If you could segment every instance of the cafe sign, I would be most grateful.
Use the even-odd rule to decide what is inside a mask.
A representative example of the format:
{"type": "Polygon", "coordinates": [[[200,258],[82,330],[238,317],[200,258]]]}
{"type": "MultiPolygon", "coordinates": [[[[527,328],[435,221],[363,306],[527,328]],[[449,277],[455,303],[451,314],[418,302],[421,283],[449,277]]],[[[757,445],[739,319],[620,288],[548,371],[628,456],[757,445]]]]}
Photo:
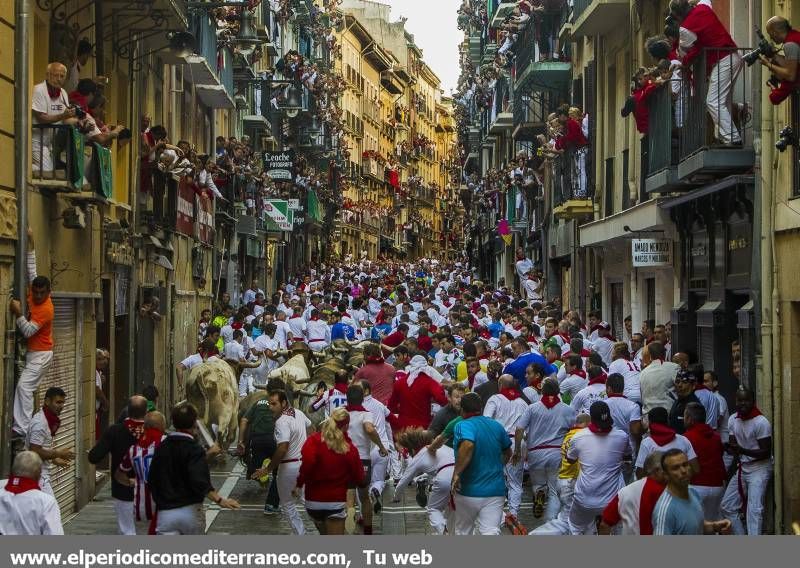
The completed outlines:
{"type": "Polygon", "coordinates": [[[273,180],[286,181],[293,181],[293,173],[292,171],[295,158],[295,154],[294,150],[289,150],[278,152],[263,152],[263,165],[265,173],[273,180]]]}
{"type": "Polygon", "coordinates": [[[633,267],[647,267],[672,266],[672,241],[668,239],[632,239],[632,259],[633,267]]]}

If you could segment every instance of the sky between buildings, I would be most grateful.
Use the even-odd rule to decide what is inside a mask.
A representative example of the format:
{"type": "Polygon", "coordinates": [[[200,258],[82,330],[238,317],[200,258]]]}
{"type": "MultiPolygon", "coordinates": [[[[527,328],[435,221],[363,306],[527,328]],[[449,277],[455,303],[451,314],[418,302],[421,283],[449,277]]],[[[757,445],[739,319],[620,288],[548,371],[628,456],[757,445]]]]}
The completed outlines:
{"type": "Polygon", "coordinates": [[[441,80],[444,95],[448,96],[456,89],[459,73],[458,45],[463,41],[463,32],[457,29],[457,10],[462,0],[378,0],[392,7],[390,20],[395,21],[403,17],[407,18],[406,30],[414,35],[415,43],[424,51],[424,59],[441,80]]]}

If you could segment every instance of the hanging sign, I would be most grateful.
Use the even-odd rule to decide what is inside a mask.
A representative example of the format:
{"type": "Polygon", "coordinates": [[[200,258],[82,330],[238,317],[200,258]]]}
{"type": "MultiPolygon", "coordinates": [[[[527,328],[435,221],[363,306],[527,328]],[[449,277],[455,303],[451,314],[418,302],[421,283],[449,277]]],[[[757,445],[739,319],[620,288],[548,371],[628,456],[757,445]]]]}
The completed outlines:
{"type": "Polygon", "coordinates": [[[672,266],[672,241],[668,239],[632,239],[632,255],[633,267],[647,267],[672,266]]]}

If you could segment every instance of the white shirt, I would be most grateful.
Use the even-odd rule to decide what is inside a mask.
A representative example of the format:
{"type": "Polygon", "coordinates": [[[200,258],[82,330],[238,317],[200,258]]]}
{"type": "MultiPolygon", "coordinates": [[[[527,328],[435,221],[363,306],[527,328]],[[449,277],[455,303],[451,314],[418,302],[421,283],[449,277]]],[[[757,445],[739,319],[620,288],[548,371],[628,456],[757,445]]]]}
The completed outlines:
{"type": "MultiPolygon", "coordinates": [[[[476,373],[473,381],[472,390],[473,390],[482,384],[488,382],[488,376],[485,372],[481,370],[476,373]]],[[[462,384],[469,385],[469,378],[468,378],[461,382],[462,384]]]]}
{"type": "Polygon", "coordinates": [[[526,258],[521,260],[516,261],[515,266],[517,274],[520,279],[525,279],[526,275],[533,267],[533,263],[530,259],[526,258]]]}
{"type": "Polygon", "coordinates": [[[622,474],[622,460],[628,449],[629,443],[628,435],[615,427],[607,434],[599,435],[586,428],[575,434],[572,439],[567,454],[568,459],[580,462],[580,472],[574,488],[574,501],[585,508],[595,509],[604,507],[625,484],[622,474]]]}
{"type": "Polygon", "coordinates": [[[655,451],[664,452],[671,449],[676,448],[684,452],[690,460],[698,458],[689,440],[680,434],[676,434],[675,438],[671,441],[661,447],[654,441],[652,437],[647,437],[642,440],[637,457],[635,465],[636,468],[643,468],[647,457],[655,451]]]}
{"type": "Polygon", "coordinates": [[[622,529],[622,535],[640,535],[640,510],[642,493],[647,479],[646,477],[634,482],[623,488],[617,493],[618,499],[618,511],[621,519],[622,529]]]}
{"type": "Polygon", "coordinates": [[[523,281],[523,288],[525,292],[528,301],[539,301],[542,299],[540,291],[542,285],[541,280],[535,280],[530,278],[523,281]]]}
{"type": "Polygon", "coordinates": [[[634,402],[641,402],[641,394],[639,380],[640,373],[633,363],[623,358],[619,358],[611,362],[608,368],[608,375],[619,374],[623,376],[625,385],[623,393],[625,397],[634,402]]]}
{"type": "MultiPolygon", "coordinates": [[[[738,418],[738,412],[730,416],[728,425],[730,434],[741,448],[749,450],[756,450],[760,448],[757,440],[772,437],[772,432],[771,425],[767,418],[762,415],[760,415],[748,420],[742,420],[738,418]]],[[[743,472],[749,472],[770,465],[771,460],[767,460],[755,461],[753,457],[744,455],[740,455],[740,460],[743,472]]]]}
{"type": "MultiPolygon", "coordinates": [[[[276,339],[268,337],[265,333],[255,339],[253,350],[258,353],[263,353],[268,350],[274,354],[279,348],[279,345],[276,339]]],[[[279,365],[277,361],[264,356],[265,363],[261,363],[263,367],[262,374],[265,369],[268,372],[278,367],[279,365]]]]}
{"type": "Polygon", "coordinates": [[[529,405],[519,420],[516,427],[526,430],[526,442],[529,450],[527,461],[531,469],[535,469],[546,464],[552,459],[560,460],[561,445],[566,434],[573,426],[576,416],[575,412],[567,405],[560,402],[550,409],[549,409],[540,401],[529,405]]]}
{"type": "Polygon", "coordinates": [[[604,363],[608,366],[611,364],[611,355],[614,344],[615,343],[606,337],[598,337],[593,341],[592,350],[600,355],[604,363]]]}
{"type": "Polygon", "coordinates": [[[312,423],[303,412],[295,408],[294,410],[295,416],[293,417],[287,414],[282,414],[275,423],[275,438],[277,444],[288,442],[289,446],[283,461],[301,458],[301,451],[307,437],[307,429],[312,423]]]}
{"type": "Polygon", "coordinates": [[[293,341],[305,341],[306,335],[307,325],[305,320],[301,315],[296,317],[291,317],[287,320],[287,324],[288,324],[293,337],[293,341]]]}
{"type": "MultiPolygon", "coordinates": [[[[36,445],[44,449],[49,450],[53,448],[53,437],[43,410],[40,410],[34,414],[26,432],[25,443],[25,449],[30,450],[30,445],[36,445]]],[[[49,460],[42,460],[42,467],[40,479],[40,487],[46,482],[49,483],[51,466],[49,460]]]]}
{"type": "MultiPolygon", "coordinates": [[[[630,423],[637,421],[641,421],[641,410],[638,404],[624,397],[619,397],[615,396],[606,398],[604,402],[608,405],[615,428],[620,429],[630,436],[630,423]]],[[[633,440],[631,439],[630,450],[634,452],[633,440]]]]}
{"type": "Polygon", "coordinates": [[[248,289],[243,293],[243,304],[247,305],[251,302],[255,301],[257,293],[265,294],[260,288],[258,290],[248,289]]]}
{"type": "Polygon", "coordinates": [[[0,481],[0,535],[64,535],[59,506],[55,498],[44,491],[35,489],[16,494],[10,492],[5,489],[8,480],[4,479],[0,481]]]}
{"type": "Polygon", "coordinates": [[[446,446],[442,446],[436,452],[435,457],[431,455],[426,448],[420,449],[417,453],[407,464],[401,478],[395,486],[395,493],[402,490],[410,483],[412,479],[424,473],[433,476],[447,472],[452,476],[453,468],[447,467],[455,464],[454,450],[446,446]]]}
{"type": "Polygon", "coordinates": [[[374,419],[372,413],[368,411],[361,411],[351,410],[349,413],[350,420],[348,428],[348,433],[351,441],[358,451],[360,459],[369,461],[372,442],[365,432],[365,425],[368,423],[374,425],[374,419]]]}
{"type": "Polygon", "coordinates": [[[662,362],[657,360],[651,362],[646,368],[641,371],[639,378],[643,408],[642,407],[643,414],[647,414],[652,408],[658,407],[662,407],[669,411],[674,400],[668,395],[673,386],[675,378],[680,368],[677,364],[670,362],[662,362]]]}
{"type": "Polygon", "coordinates": [[[578,375],[568,375],[560,384],[560,391],[562,396],[568,394],[573,398],[583,389],[588,386],[588,380],[578,375]]]}
{"type": "Polygon", "coordinates": [[[276,320],[274,322],[276,326],[276,330],[274,338],[278,342],[280,349],[285,350],[288,346],[288,334],[292,334],[291,328],[287,322],[282,320],[276,320]]]}
{"type": "Polygon", "coordinates": [[[307,329],[307,334],[309,347],[313,350],[320,351],[329,345],[331,341],[331,337],[330,328],[326,322],[322,320],[311,320],[306,323],[307,329]]]}
{"type": "Polygon", "coordinates": [[[231,324],[225,324],[220,330],[220,335],[223,340],[224,344],[226,344],[233,341],[233,334],[234,330],[231,324]]]}
{"type": "Polygon", "coordinates": [[[579,391],[572,399],[570,404],[571,408],[579,414],[589,414],[589,409],[593,403],[601,400],[605,401],[606,397],[606,386],[602,383],[595,383],[597,384],[588,385],[579,391]]]}
{"type": "Polygon", "coordinates": [[[541,400],[541,394],[532,387],[528,386],[523,389],[523,393],[527,398],[530,402],[532,404],[541,400]]]}
{"type": "Polygon", "coordinates": [[[245,359],[245,353],[243,345],[236,341],[232,341],[225,344],[224,348],[223,353],[225,359],[230,359],[240,361],[245,359]]]}
{"type": "Polygon", "coordinates": [[[528,404],[521,398],[517,398],[513,401],[500,394],[495,394],[488,399],[485,406],[483,416],[494,419],[502,425],[510,436],[514,435],[518,421],[528,408],[528,404]]]}
{"type": "Polygon", "coordinates": [[[325,408],[325,415],[327,419],[333,410],[340,407],[346,406],[347,402],[346,394],[341,392],[335,388],[330,388],[323,393],[320,398],[313,402],[311,406],[312,410],[317,411],[324,406],[325,408]]]}
{"type": "Polygon", "coordinates": [[[717,427],[715,428],[720,435],[723,443],[727,443],[729,438],[729,411],[726,399],[718,392],[715,391],[714,394],[717,398],[719,407],[719,422],[717,427]]]}
{"type": "Polygon", "coordinates": [[[390,438],[386,420],[390,413],[387,407],[382,403],[370,395],[364,397],[363,405],[372,415],[374,425],[379,437],[386,447],[388,447],[390,438]]]}

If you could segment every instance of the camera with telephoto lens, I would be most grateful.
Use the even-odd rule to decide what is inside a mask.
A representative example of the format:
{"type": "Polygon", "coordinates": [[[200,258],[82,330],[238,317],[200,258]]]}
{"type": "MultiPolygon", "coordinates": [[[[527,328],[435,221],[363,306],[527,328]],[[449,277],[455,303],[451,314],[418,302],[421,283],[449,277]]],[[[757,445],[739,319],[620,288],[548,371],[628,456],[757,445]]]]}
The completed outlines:
{"type": "Polygon", "coordinates": [[[81,120],[85,118],[87,113],[80,106],[73,104],[68,107],[73,110],[74,110],[75,113],[75,117],[81,120]]]}
{"type": "Polygon", "coordinates": [[[779,137],[775,144],[776,149],[781,153],[785,151],[789,146],[796,145],[798,141],[795,133],[791,126],[785,126],[779,133],[779,137]]]}
{"type": "Polygon", "coordinates": [[[744,55],[743,58],[748,67],[749,67],[758,61],[760,56],[763,55],[767,58],[770,58],[776,54],[777,50],[773,44],[765,37],[760,29],[756,25],[755,30],[759,39],[758,44],[756,49],[744,55]]]}

